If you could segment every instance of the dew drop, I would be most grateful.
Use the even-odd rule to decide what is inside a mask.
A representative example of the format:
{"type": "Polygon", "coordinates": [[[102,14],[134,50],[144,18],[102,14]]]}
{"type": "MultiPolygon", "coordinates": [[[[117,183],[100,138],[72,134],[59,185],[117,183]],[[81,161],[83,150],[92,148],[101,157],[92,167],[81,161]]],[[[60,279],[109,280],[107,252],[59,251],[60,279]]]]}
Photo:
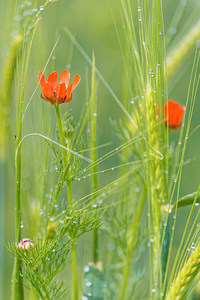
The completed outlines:
{"type": "Polygon", "coordinates": [[[130,101],[130,104],[134,104],[134,100],[132,98],[130,101]]]}
{"type": "Polygon", "coordinates": [[[97,115],[97,113],[94,113],[93,116],[96,117],[97,115]]]}
{"type": "Polygon", "coordinates": [[[140,22],[143,20],[140,18],[137,20],[140,22]]]}
{"type": "Polygon", "coordinates": [[[54,60],[55,60],[55,56],[52,56],[51,59],[54,60]]]}
{"type": "Polygon", "coordinates": [[[52,217],[51,216],[49,220],[51,221],[54,221],[54,218],[52,217]]]}
{"type": "Polygon", "coordinates": [[[90,267],[89,266],[85,266],[84,269],[85,274],[86,273],[90,271],[90,267]]]}
{"type": "Polygon", "coordinates": [[[92,286],[92,282],[88,282],[90,281],[86,282],[86,286],[88,287],[92,286]]]}
{"type": "Polygon", "coordinates": [[[195,206],[199,206],[199,203],[195,203],[195,206]]]}
{"type": "Polygon", "coordinates": [[[88,297],[84,296],[82,296],[82,300],[88,300],[88,297]]]}
{"type": "Polygon", "coordinates": [[[154,288],[152,288],[152,293],[155,293],[156,291],[156,289],[154,288]]]}
{"type": "Polygon", "coordinates": [[[150,243],[154,243],[154,237],[151,237],[150,239],[150,243]]]}

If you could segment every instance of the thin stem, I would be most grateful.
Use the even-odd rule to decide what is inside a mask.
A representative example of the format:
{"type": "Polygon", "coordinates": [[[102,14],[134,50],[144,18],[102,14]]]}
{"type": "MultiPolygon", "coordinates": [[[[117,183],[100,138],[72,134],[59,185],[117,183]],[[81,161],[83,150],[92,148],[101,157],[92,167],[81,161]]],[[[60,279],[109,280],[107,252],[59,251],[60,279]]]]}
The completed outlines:
{"type": "MultiPolygon", "coordinates": [[[[61,144],[64,146],[66,146],[65,143],[64,134],[62,124],[60,112],[59,105],[55,105],[55,108],[57,120],[58,126],[60,137],[61,144]]],[[[66,151],[63,147],[62,149],[63,155],[63,160],[66,156],[66,151]]]]}
{"type": "MultiPolygon", "coordinates": [[[[72,190],[71,181],[68,181],[67,184],[68,199],[68,205],[71,206],[72,206],[73,202],[72,195],[72,190]]],[[[69,172],[68,170],[68,176],[69,174],[70,170],[69,172]]]]}
{"type": "MultiPolygon", "coordinates": [[[[22,133],[22,125],[21,120],[23,105],[23,93],[20,101],[19,114],[19,116],[17,129],[17,133],[16,150],[18,150],[16,154],[15,179],[15,242],[18,243],[21,239],[21,148],[18,149],[20,141],[21,141],[22,133]]],[[[22,264],[19,258],[15,257],[13,272],[12,283],[12,300],[15,300],[24,299],[23,283],[23,279],[21,275],[22,273],[22,264]]]]}
{"type": "Polygon", "coordinates": [[[72,246],[72,265],[73,281],[73,290],[72,299],[74,300],[78,300],[78,282],[77,271],[77,267],[76,250],[76,246],[74,243],[72,246]]]}
{"type": "MultiPolygon", "coordinates": [[[[77,266],[76,247],[76,246],[73,242],[72,247],[72,266],[73,284],[73,288],[72,299],[74,300],[78,300],[78,285],[77,266]]],[[[60,138],[62,146],[67,146],[65,145],[65,141],[64,134],[62,124],[60,112],[59,105],[55,105],[55,108],[58,126],[59,130],[60,138]]],[[[70,168],[68,168],[67,175],[67,189],[68,201],[68,205],[69,207],[72,206],[73,202],[72,193],[72,189],[70,177],[70,168]]],[[[64,165],[69,163],[70,159],[70,155],[67,152],[66,154],[66,150],[63,147],[63,155],[64,165]]],[[[68,144],[68,149],[69,147],[69,142],[68,144]]]]}
{"type": "Polygon", "coordinates": [[[119,300],[123,300],[126,299],[126,294],[130,269],[131,264],[130,263],[132,257],[132,253],[134,248],[135,240],[137,233],[137,228],[142,214],[145,201],[146,191],[146,189],[144,189],[139,203],[134,221],[132,223],[132,235],[130,240],[128,244],[128,250],[126,258],[126,263],[124,267],[123,277],[123,281],[122,285],[121,294],[119,300]]]}
{"type": "MultiPolygon", "coordinates": [[[[96,108],[96,95],[95,74],[95,58],[93,54],[92,69],[91,92],[90,102],[91,104],[90,130],[91,134],[91,146],[90,157],[93,163],[94,162],[98,160],[97,151],[96,146],[97,148],[96,133],[96,124],[97,120],[96,115],[97,117],[96,108]]],[[[96,163],[91,169],[91,189],[92,193],[94,193],[99,189],[98,188],[98,166],[96,163]]],[[[93,262],[97,264],[98,258],[98,229],[93,230],[93,237],[92,235],[93,241],[93,262]]],[[[94,201],[96,199],[96,195],[94,194],[94,196],[92,200],[94,201]]]]}

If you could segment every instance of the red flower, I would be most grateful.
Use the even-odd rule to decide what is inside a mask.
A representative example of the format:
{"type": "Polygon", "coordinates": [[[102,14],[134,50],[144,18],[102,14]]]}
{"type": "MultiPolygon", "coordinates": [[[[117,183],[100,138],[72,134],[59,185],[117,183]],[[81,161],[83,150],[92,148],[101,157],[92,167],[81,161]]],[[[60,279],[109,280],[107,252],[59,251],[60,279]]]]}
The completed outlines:
{"type": "Polygon", "coordinates": [[[178,129],[181,125],[181,124],[183,117],[185,109],[185,106],[182,106],[181,108],[180,104],[172,100],[168,100],[167,104],[166,102],[164,107],[165,117],[165,127],[169,126],[169,129],[174,129],[174,130],[178,129]]]}
{"type": "Polygon", "coordinates": [[[72,93],[73,91],[77,86],[80,80],[80,76],[77,74],[74,79],[69,86],[70,76],[70,72],[66,70],[62,72],[58,83],[58,76],[57,72],[52,72],[49,76],[46,82],[45,78],[42,72],[39,72],[38,76],[40,83],[41,89],[42,91],[41,98],[49,102],[53,105],[58,104],[65,103],[69,102],[72,98],[72,93]]]}

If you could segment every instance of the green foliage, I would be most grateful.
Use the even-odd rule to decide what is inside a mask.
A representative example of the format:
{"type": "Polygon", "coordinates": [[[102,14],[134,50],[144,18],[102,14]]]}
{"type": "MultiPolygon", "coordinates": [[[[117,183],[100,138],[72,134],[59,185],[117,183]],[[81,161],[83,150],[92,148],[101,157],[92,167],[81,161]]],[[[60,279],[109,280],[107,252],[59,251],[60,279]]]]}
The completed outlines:
{"type": "Polygon", "coordinates": [[[76,241],[85,233],[94,230],[98,228],[102,225],[101,218],[101,214],[97,213],[98,212],[94,209],[96,208],[74,210],[70,208],[65,211],[63,211],[61,216],[60,216],[59,220],[62,225],[62,229],[63,231],[69,239],[75,242],[76,241]]]}
{"type": "Polygon", "coordinates": [[[40,240],[36,241],[34,248],[30,248],[29,250],[16,249],[16,244],[8,246],[10,251],[23,262],[23,277],[29,283],[28,288],[34,287],[42,299],[63,299],[63,297],[66,293],[66,288],[64,288],[64,281],[56,280],[56,276],[64,269],[69,262],[69,258],[68,257],[71,246],[69,242],[64,235],[62,229],[60,231],[55,239],[51,241],[47,240],[40,240]]]}
{"type": "MultiPolygon", "coordinates": [[[[197,48],[187,96],[186,96],[187,77],[183,84],[182,77],[189,73],[189,60],[178,73],[181,61],[186,57],[199,34],[198,9],[182,27],[181,19],[186,20],[183,6],[188,1],[168,1],[126,0],[110,1],[112,18],[103,2],[90,0],[60,1],[53,8],[45,5],[53,1],[36,1],[17,1],[12,11],[17,13],[9,29],[12,35],[7,34],[10,46],[4,63],[0,94],[3,101],[3,124],[0,142],[8,164],[14,165],[14,159],[5,152],[10,148],[13,156],[15,152],[16,181],[16,205],[12,202],[15,195],[5,194],[7,218],[10,222],[14,207],[16,212],[16,242],[25,235],[33,236],[35,247],[27,251],[19,250],[13,243],[8,247],[17,260],[17,271],[13,273],[13,285],[21,278],[21,287],[16,285],[13,300],[23,299],[22,278],[29,291],[30,299],[59,299],[70,298],[78,300],[83,289],[82,299],[107,300],[158,299],[171,298],[170,291],[172,285],[175,297],[189,296],[196,283],[199,266],[199,192],[189,193],[184,182],[192,182],[192,191],[199,177],[196,163],[195,178],[187,171],[182,175],[187,146],[195,103],[198,94],[200,54],[197,48]],[[36,74],[44,68],[45,76],[47,71],[70,69],[72,77],[77,71],[81,76],[81,81],[70,103],[54,107],[40,99],[39,83],[36,74]],[[164,104],[171,96],[186,102],[186,111],[181,128],[173,133],[165,128],[164,104]],[[169,9],[174,10],[176,5],[177,10],[171,24],[165,19],[169,9]],[[9,123],[17,122],[17,128],[7,130],[6,119],[9,123]],[[115,45],[113,30],[114,25],[119,39],[119,45],[115,45]],[[96,59],[90,57],[90,49],[87,53],[84,49],[94,48],[96,59]],[[15,151],[10,144],[16,131],[16,146],[15,151]],[[184,211],[180,207],[192,208],[185,219],[184,211]],[[83,277],[82,269],[85,264],[89,267],[83,277]],[[12,96],[13,77],[15,84],[15,97],[12,96]],[[177,34],[173,34],[173,26],[177,26],[177,34]],[[57,127],[55,121],[54,108],[56,109],[57,127]],[[43,19],[38,23],[45,7],[43,19]],[[180,227],[179,212],[183,223],[180,227]],[[54,41],[59,32],[61,38],[54,41]],[[26,181],[31,186],[24,188],[26,181]],[[16,105],[11,104],[14,97],[16,105]],[[188,34],[185,30],[188,24],[188,34]],[[167,73],[172,80],[168,80],[167,73]],[[92,67],[91,72],[87,65],[92,67]],[[83,92],[85,84],[85,97],[83,92]]],[[[14,175],[10,167],[5,193],[12,193],[14,175]]],[[[6,224],[6,229],[12,235],[13,228],[6,224]]],[[[13,241],[13,235],[6,238],[13,241]]],[[[7,272],[2,270],[4,279],[7,272]]]]}

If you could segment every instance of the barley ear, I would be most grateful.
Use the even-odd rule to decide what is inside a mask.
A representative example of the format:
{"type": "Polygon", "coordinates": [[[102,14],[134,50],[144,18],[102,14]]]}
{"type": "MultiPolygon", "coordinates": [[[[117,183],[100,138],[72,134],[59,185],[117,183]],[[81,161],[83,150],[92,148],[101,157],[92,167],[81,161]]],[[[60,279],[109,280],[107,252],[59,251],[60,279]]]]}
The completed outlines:
{"type": "Polygon", "coordinates": [[[178,274],[171,287],[165,299],[166,300],[177,300],[181,299],[185,296],[189,289],[191,284],[198,272],[200,268],[200,244],[196,249],[191,255],[181,270],[178,274]]]}

